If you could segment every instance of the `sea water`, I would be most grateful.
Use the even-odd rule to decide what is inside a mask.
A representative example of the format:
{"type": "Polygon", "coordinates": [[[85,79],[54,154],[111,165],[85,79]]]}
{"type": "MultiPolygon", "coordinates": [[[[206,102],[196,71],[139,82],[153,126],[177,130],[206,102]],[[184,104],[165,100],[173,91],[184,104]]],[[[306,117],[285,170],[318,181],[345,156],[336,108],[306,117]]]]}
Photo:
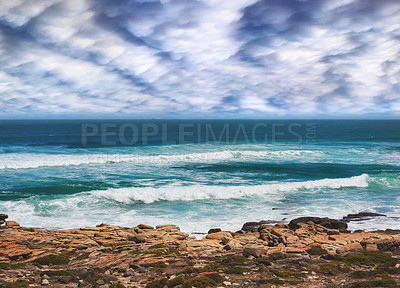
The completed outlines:
{"type": "Polygon", "coordinates": [[[0,120],[0,211],[24,226],[44,228],[69,228],[90,226],[105,223],[131,227],[141,223],[153,225],[172,223],[178,225],[185,232],[206,232],[211,228],[219,227],[225,230],[237,231],[246,221],[274,220],[286,222],[299,216],[321,216],[339,219],[348,214],[364,211],[383,213],[389,216],[350,223],[350,229],[400,229],[400,121],[390,120],[106,120],[0,120]]]}

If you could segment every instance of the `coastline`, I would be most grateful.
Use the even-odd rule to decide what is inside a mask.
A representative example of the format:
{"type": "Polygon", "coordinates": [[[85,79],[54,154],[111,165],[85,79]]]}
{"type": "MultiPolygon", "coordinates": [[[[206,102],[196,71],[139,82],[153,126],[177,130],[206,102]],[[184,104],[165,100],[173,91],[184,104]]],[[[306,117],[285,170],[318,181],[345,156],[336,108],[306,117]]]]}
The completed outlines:
{"type": "Polygon", "coordinates": [[[180,231],[176,225],[161,225],[154,227],[143,224],[128,228],[104,224],[86,228],[62,230],[41,229],[22,227],[14,221],[7,221],[4,226],[0,226],[0,287],[99,287],[103,288],[124,287],[304,287],[397,287],[396,282],[400,284],[400,231],[391,230],[366,232],[362,231],[351,232],[347,230],[347,221],[355,221],[363,217],[378,217],[383,215],[367,213],[348,216],[345,221],[326,218],[306,217],[294,219],[287,224],[274,224],[267,221],[245,223],[240,231],[232,232],[213,229],[201,240],[180,231]]]}

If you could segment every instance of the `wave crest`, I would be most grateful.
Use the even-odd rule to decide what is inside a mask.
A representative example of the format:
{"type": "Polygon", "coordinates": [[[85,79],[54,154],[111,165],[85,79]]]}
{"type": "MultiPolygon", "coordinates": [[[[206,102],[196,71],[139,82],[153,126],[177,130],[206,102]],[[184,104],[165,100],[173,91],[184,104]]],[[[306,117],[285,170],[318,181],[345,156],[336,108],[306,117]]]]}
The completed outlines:
{"type": "Polygon", "coordinates": [[[336,189],[344,187],[368,187],[368,181],[369,177],[366,173],[361,175],[348,178],[328,179],[300,182],[287,182],[270,184],[247,186],[202,186],[198,185],[186,186],[172,186],[156,188],[151,187],[131,188],[122,188],[92,191],[93,195],[123,203],[132,203],[137,201],[141,201],[145,203],[152,203],[158,201],[190,201],[208,199],[224,199],[239,198],[249,196],[268,196],[286,192],[294,191],[303,189],[308,190],[327,188],[336,189]]]}
{"type": "Polygon", "coordinates": [[[0,155],[0,169],[24,169],[44,167],[95,164],[120,163],[149,164],[167,164],[181,162],[215,162],[229,160],[240,160],[266,158],[277,159],[299,157],[323,154],[319,151],[300,150],[264,151],[241,151],[227,150],[229,151],[184,154],[168,155],[147,155],[125,154],[84,154],[80,155],[54,154],[31,154],[27,153],[23,154],[11,153],[13,154],[4,154],[0,155]]]}

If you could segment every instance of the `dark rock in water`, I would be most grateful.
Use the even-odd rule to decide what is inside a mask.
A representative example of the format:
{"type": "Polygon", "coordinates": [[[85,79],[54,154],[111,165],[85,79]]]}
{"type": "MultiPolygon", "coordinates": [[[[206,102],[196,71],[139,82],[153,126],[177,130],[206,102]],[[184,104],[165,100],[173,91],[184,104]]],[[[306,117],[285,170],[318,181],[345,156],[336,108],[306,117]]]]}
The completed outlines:
{"type": "Polygon", "coordinates": [[[241,230],[246,231],[255,231],[259,230],[257,229],[263,225],[269,225],[281,223],[282,222],[271,220],[263,220],[259,222],[246,222],[243,226],[241,230]]]}
{"type": "Polygon", "coordinates": [[[291,230],[295,230],[300,227],[296,224],[301,223],[312,222],[314,223],[322,226],[329,229],[337,229],[341,232],[343,232],[347,231],[347,223],[343,221],[328,218],[312,217],[302,217],[291,220],[289,223],[289,227],[291,230]]]}
{"type": "Polygon", "coordinates": [[[370,219],[374,217],[387,217],[386,215],[377,213],[369,212],[359,212],[361,213],[353,214],[348,214],[347,216],[343,217],[344,220],[355,221],[366,220],[370,219]]]}
{"type": "Polygon", "coordinates": [[[0,214],[0,225],[3,225],[6,221],[4,220],[8,218],[8,215],[6,214],[0,214]]]}
{"type": "Polygon", "coordinates": [[[395,235],[400,234],[400,230],[392,229],[386,229],[384,232],[391,235],[395,235]]]}
{"type": "Polygon", "coordinates": [[[220,232],[223,231],[219,228],[213,228],[209,230],[208,233],[209,234],[220,232]]]}

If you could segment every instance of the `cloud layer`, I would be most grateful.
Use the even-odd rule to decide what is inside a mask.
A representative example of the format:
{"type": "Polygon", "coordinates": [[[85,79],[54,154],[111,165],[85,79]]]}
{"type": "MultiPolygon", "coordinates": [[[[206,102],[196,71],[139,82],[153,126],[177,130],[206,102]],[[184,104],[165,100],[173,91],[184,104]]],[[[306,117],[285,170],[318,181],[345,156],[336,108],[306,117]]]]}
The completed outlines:
{"type": "Polygon", "coordinates": [[[0,0],[0,118],[29,117],[224,117],[325,116],[356,115],[393,116],[400,115],[400,2],[396,0],[200,0],[67,0],[0,0]]]}

